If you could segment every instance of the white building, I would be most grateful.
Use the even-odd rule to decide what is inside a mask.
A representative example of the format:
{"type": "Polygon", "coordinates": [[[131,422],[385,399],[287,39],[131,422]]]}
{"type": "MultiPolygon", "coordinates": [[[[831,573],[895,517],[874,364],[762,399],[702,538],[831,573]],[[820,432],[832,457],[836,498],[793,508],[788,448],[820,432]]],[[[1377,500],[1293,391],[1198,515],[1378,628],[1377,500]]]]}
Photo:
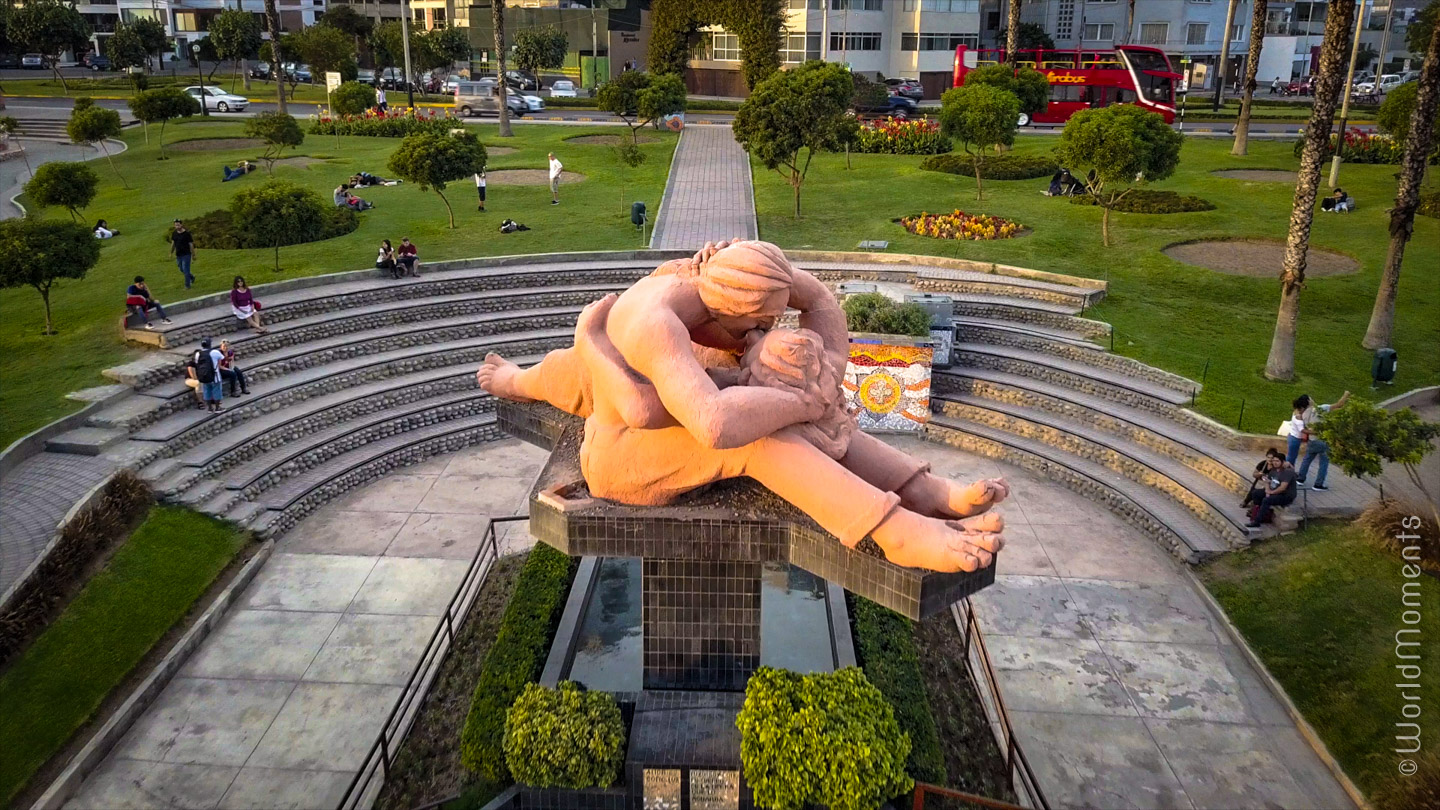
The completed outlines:
{"type": "MultiPolygon", "coordinates": [[[[77,2],[76,9],[90,22],[96,47],[103,55],[105,39],[114,34],[116,23],[143,18],[157,19],[166,25],[167,32],[174,40],[174,54],[187,54],[190,43],[205,37],[209,21],[226,8],[239,8],[260,18],[263,32],[264,0],[118,0],[102,2],[77,2]]],[[[313,23],[325,12],[325,0],[277,0],[282,30],[294,30],[313,23]]]]}

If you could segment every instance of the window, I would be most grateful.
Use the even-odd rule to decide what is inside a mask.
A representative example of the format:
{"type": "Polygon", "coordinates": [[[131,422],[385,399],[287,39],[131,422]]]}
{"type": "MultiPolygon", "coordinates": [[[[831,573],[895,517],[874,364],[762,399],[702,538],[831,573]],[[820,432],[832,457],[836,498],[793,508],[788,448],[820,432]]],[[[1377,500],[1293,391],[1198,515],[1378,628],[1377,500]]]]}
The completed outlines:
{"type": "Polygon", "coordinates": [[[469,27],[469,16],[470,10],[468,5],[457,4],[454,11],[454,20],[457,27],[469,27]]]}
{"type": "Polygon", "coordinates": [[[823,10],[823,0],[788,0],[788,8],[791,10],[803,10],[807,9],[816,10],[823,10]]]}
{"type": "Polygon", "coordinates": [[[1204,45],[1208,37],[1208,23],[1189,23],[1187,26],[1186,39],[1186,45],[1204,45]]]}
{"type": "Polygon", "coordinates": [[[907,12],[915,12],[917,1],[923,12],[959,13],[979,13],[979,0],[904,0],[903,10],[907,12]]]}
{"type": "Polygon", "coordinates": [[[1101,24],[1085,24],[1084,39],[1088,41],[1114,41],[1114,25],[1110,23],[1103,23],[1101,24]]]}
{"type": "Polygon", "coordinates": [[[175,30],[180,31],[198,31],[197,25],[196,14],[192,12],[176,12],[174,16],[175,18],[175,30]]]}
{"type": "Polygon", "coordinates": [[[425,13],[425,9],[421,8],[412,8],[412,19],[414,23],[424,27],[426,17],[425,13]]]}
{"type": "Polygon", "coordinates": [[[848,33],[832,32],[830,36],[830,51],[877,51],[881,49],[881,32],[852,32],[848,33]]]}
{"type": "Polygon", "coordinates": [[[797,64],[801,62],[820,58],[820,50],[821,36],[820,32],[806,33],[792,33],[787,34],[781,53],[783,62],[789,64],[797,64]]]}
{"type": "Polygon", "coordinates": [[[1245,38],[1245,29],[1243,24],[1236,23],[1232,25],[1230,38],[1231,42],[1243,41],[1245,38]]]}
{"type": "Polygon", "coordinates": [[[435,8],[431,10],[431,24],[433,28],[442,29],[446,27],[446,10],[443,8],[435,8]]]}
{"type": "Polygon", "coordinates": [[[741,61],[741,53],[738,43],[738,36],[732,33],[722,31],[713,34],[713,54],[711,58],[717,61],[741,61]]]}
{"type": "Polygon", "coordinates": [[[882,10],[882,0],[830,0],[832,10],[867,11],[878,11],[882,10]]]}
{"type": "Polygon", "coordinates": [[[929,33],[902,33],[902,40],[901,47],[902,51],[953,51],[961,45],[972,48],[978,47],[979,34],[929,33]]]}
{"type": "Polygon", "coordinates": [[[1140,27],[1140,44],[1161,45],[1166,44],[1168,39],[1168,23],[1142,23],[1140,27]]]}
{"type": "Polygon", "coordinates": [[[1080,102],[1083,88],[1079,86],[1073,85],[1054,84],[1050,86],[1050,100],[1057,102],[1080,102]]]}

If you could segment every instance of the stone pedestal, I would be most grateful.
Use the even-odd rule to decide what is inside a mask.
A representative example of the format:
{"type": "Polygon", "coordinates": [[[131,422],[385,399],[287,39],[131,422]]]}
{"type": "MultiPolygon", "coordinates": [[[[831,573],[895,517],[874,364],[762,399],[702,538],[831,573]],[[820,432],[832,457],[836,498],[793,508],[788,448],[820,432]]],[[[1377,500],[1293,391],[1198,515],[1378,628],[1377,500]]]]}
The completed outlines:
{"type": "Polygon", "coordinates": [[[760,657],[760,594],[761,562],[646,559],[642,562],[644,688],[649,689],[694,689],[742,692],[749,677],[758,668],[760,657]]]}

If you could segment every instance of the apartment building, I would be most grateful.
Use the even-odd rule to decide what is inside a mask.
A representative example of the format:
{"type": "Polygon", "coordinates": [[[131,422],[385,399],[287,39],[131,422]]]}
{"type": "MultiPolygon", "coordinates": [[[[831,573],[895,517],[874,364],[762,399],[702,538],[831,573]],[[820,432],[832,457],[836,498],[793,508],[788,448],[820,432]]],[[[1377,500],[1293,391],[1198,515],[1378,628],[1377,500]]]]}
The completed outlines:
{"type": "MultiPolygon", "coordinates": [[[[174,42],[174,54],[188,56],[190,43],[206,36],[209,22],[225,8],[237,8],[263,18],[264,0],[113,0],[109,2],[77,2],[76,8],[89,22],[93,31],[92,40],[97,50],[104,54],[105,40],[114,33],[116,24],[142,18],[156,19],[163,23],[174,42]]],[[[277,0],[283,31],[313,24],[325,12],[325,0],[277,0]]]]}
{"type": "MultiPolygon", "coordinates": [[[[848,64],[851,69],[875,76],[919,78],[929,98],[937,97],[951,82],[955,48],[959,45],[978,46],[981,0],[787,0],[782,58],[787,65],[817,59],[848,64]]],[[[743,97],[746,92],[740,70],[741,56],[737,36],[716,26],[701,32],[700,42],[693,53],[687,80],[693,93],[743,97]]]]}

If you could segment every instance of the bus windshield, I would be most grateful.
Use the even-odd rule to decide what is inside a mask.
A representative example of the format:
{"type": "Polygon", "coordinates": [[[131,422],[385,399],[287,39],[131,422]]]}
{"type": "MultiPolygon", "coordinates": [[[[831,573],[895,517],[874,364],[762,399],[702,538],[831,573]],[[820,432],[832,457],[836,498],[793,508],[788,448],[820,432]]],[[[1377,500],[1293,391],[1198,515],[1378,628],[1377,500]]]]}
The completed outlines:
{"type": "Polygon", "coordinates": [[[1123,49],[1118,52],[1128,61],[1132,69],[1138,74],[1147,71],[1172,72],[1167,58],[1163,53],[1155,51],[1123,49]]]}

